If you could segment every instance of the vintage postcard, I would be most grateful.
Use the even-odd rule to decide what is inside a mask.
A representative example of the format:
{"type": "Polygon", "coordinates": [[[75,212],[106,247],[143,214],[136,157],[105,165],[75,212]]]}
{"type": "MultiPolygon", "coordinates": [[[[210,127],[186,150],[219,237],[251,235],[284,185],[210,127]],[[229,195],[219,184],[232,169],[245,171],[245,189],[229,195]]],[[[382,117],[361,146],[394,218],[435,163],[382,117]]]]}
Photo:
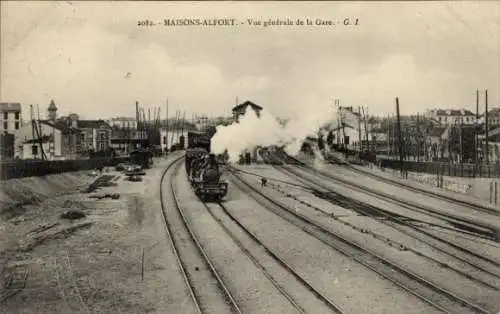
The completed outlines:
{"type": "Polygon", "coordinates": [[[500,1],[394,1],[0,1],[0,313],[378,313],[382,314],[451,313],[500,314],[500,1]]]}

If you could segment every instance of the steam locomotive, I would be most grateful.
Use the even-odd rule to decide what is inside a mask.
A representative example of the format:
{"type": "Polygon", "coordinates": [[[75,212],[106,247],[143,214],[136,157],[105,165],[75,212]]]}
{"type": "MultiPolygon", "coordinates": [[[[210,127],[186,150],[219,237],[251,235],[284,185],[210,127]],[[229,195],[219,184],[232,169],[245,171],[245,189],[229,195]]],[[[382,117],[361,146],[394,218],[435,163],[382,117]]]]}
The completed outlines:
{"type": "Polygon", "coordinates": [[[197,196],[204,201],[211,200],[220,201],[228,193],[228,183],[221,178],[221,171],[218,160],[215,155],[210,153],[210,135],[205,133],[193,132],[188,132],[188,146],[186,152],[185,166],[188,174],[188,178],[197,196]]]}

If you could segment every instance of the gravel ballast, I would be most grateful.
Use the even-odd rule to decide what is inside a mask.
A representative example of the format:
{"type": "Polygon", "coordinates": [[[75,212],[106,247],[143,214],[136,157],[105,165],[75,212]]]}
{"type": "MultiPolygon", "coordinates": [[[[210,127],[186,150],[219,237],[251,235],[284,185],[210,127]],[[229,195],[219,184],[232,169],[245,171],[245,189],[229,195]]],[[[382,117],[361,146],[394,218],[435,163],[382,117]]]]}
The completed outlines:
{"type": "Polygon", "coordinates": [[[175,179],[177,195],[201,243],[228,287],[242,311],[254,313],[294,313],[298,312],[293,306],[272,284],[265,276],[241,250],[212,216],[208,213],[203,204],[196,199],[186,177],[185,168],[181,167],[175,179]]]}
{"type": "Polygon", "coordinates": [[[424,302],[371,271],[349,258],[339,253],[317,239],[265,209],[247,196],[241,195],[240,206],[231,205],[231,209],[241,222],[261,238],[264,243],[271,248],[312,283],[318,290],[322,291],[346,311],[352,313],[432,313],[437,311],[424,302]]]}
{"type": "MultiPolygon", "coordinates": [[[[263,188],[256,184],[249,182],[255,187],[263,190],[274,199],[276,199],[286,206],[311,218],[318,223],[326,227],[334,232],[338,232],[343,235],[380,255],[384,256],[396,263],[402,266],[450,291],[489,309],[496,309],[498,305],[497,297],[498,291],[475,281],[472,281],[464,276],[447,268],[443,268],[439,263],[421,257],[416,255],[410,251],[402,251],[397,248],[396,243],[400,243],[401,233],[387,226],[381,225],[371,218],[365,217],[358,217],[354,215],[349,217],[342,217],[341,219],[359,228],[363,227],[368,230],[373,230],[373,224],[378,224],[380,229],[385,231],[385,236],[389,239],[395,241],[392,246],[385,242],[368,235],[336,221],[331,218],[308,207],[270,188],[263,188]]],[[[488,274],[482,272],[478,277],[487,283],[492,284],[498,287],[498,281],[492,281],[488,274]]],[[[428,250],[423,252],[435,256],[428,250]]],[[[470,266],[465,268],[470,271],[470,266]]]]}

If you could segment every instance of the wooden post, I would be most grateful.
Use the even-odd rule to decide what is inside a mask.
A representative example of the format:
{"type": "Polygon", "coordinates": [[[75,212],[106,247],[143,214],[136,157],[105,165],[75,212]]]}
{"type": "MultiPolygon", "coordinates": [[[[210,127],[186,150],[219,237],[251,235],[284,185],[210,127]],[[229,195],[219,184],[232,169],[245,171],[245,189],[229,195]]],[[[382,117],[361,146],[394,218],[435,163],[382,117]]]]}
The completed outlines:
{"type": "Polygon", "coordinates": [[[399,103],[399,99],[400,98],[396,97],[396,105],[397,123],[397,127],[399,150],[400,167],[401,175],[403,175],[403,144],[401,132],[400,110],[399,103]]]}
{"type": "Polygon", "coordinates": [[[166,150],[168,153],[168,143],[169,125],[169,101],[167,97],[166,102],[166,124],[165,131],[166,129],[165,138],[165,144],[166,150]]]}
{"type": "Polygon", "coordinates": [[[474,177],[476,176],[477,168],[479,164],[479,152],[481,145],[480,146],[479,133],[479,90],[476,90],[476,116],[475,135],[475,147],[476,171],[474,171],[474,177]]]}
{"type": "Polygon", "coordinates": [[[489,131],[488,104],[488,92],[489,91],[485,90],[485,156],[486,164],[489,164],[489,143],[488,141],[489,131]]]}
{"type": "Polygon", "coordinates": [[[357,156],[360,156],[362,152],[362,139],[361,122],[361,109],[359,105],[358,108],[358,132],[359,150],[359,155],[357,156]]]}
{"type": "Polygon", "coordinates": [[[417,112],[416,129],[416,159],[418,163],[420,160],[420,143],[421,139],[419,125],[419,115],[417,112]]]}
{"type": "Polygon", "coordinates": [[[498,190],[498,183],[496,180],[494,183],[494,194],[495,192],[494,199],[494,204],[497,204],[498,190]]]}
{"type": "Polygon", "coordinates": [[[390,116],[388,113],[387,120],[387,152],[389,156],[391,155],[390,142],[390,116]]]}
{"type": "Polygon", "coordinates": [[[493,183],[491,180],[489,187],[490,185],[490,189],[489,198],[490,204],[493,203],[493,183]]]}

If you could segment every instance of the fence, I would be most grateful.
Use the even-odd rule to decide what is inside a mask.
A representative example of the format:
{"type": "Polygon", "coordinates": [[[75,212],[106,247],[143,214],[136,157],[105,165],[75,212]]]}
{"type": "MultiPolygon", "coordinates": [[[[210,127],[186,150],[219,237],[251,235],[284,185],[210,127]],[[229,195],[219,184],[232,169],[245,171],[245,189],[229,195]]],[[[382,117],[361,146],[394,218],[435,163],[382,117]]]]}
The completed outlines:
{"type": "Polygon", "coordinates": [[[128,161],[128,157],[119,157],[117,158],[98,158],[74,160],[55,160],[51,161],[17,160],[2,163],[0,172],[1,176],[1,180],[34,176],[41,176],[60,173],[94,169],[99,167],[114,166],[120,163],[128,161]]]}
{"type": "MultiPolygon", "coordinates": [[[[475,177],[496,178],[500,178],[500,164],[455,164],[440,162],[427,162],[407,161],[403,161],[403,170],[411,172],[437,174],[445,176],[462,177],[475,177]]],[[[400,160],[379,158],[378,161],[382,168],[401,169],[400,160]]]]}

